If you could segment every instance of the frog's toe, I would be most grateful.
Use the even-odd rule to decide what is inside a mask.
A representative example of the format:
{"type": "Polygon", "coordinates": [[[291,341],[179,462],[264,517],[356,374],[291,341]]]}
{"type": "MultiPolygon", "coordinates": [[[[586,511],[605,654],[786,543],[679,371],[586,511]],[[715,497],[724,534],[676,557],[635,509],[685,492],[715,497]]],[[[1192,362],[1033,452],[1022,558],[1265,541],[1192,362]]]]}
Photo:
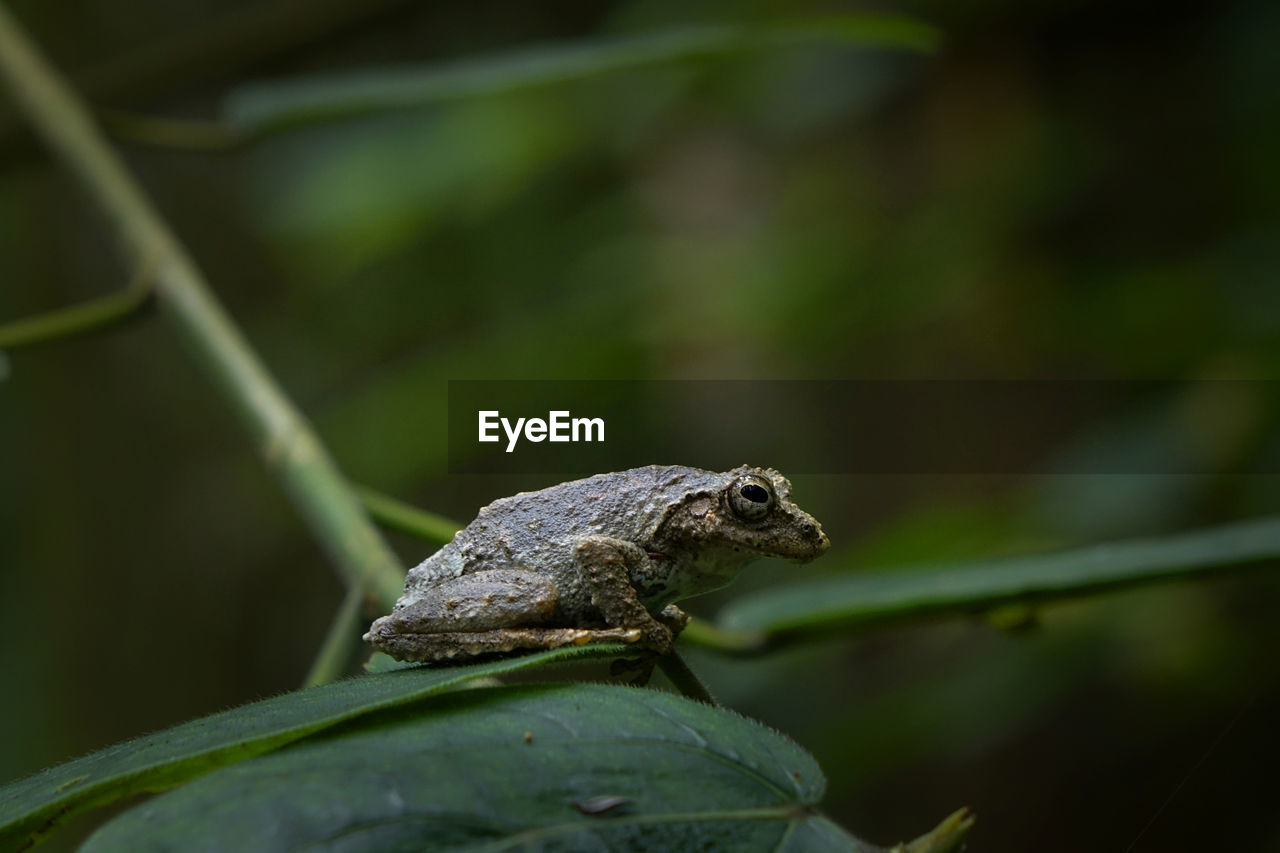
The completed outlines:
{"type": "Polygon", "coordinates": [[[659,622],[668,627],[674,636],[678,636],[681,631],[685,628],[690,620],[691,617],[674,604],[669,604],[655,617],[659,622]]]}
{"type": "Polygon", "coordinates": [[[642,629],[642,640],[645,646],[659,654],[667,654],[672,651],[674,644],[674,635],[672,631],[660,622],[654,621],[652,624],[642,629]]]}

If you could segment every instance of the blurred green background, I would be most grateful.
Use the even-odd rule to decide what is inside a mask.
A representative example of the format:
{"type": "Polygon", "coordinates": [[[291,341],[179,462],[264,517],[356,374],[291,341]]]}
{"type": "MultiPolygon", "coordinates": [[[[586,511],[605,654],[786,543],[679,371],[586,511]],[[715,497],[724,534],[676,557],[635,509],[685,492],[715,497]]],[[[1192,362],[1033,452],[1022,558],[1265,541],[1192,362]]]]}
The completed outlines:
{"type": "MultiPolygon", "coordinates": [[[[935,56],[814,41],[589,76],[572,82],[288,129],[226,152],[192,152],[121,140],[122,150],[232,312],[352,478],[464,521],[485,501],[551,481],[543,477],[445,477],[444,398],[448,378],[1275,378],[1280,367],[1280,6],[1256,0],[1212,4],[988,3],[879,4],[940,26],[947,38],[935,56]]],[[[1220,582],[1172,585],[1044,608],[1038,629],[1010,635],[977,620],[892,629],[749,661],[690,655],[725,702],[788,733],[815,754],[829,776],[828,812],[857,834],[883,843],[917,834],[960,804],[976,809],[975,851],[1280,849],[1276,783],[1280,582],[1267,571],[1220,582]]],[[[165,324],[153,318],[113,333],[10,355],[0,393],[0,679],[0,781],[103,745],[299,684],[342,595],[341,585],[226,410],[165,324]]],[[[178,118],[214,119],[272,79],[606,39],[696,24],[759,23],[860,10],[833,2],[475,2],[14,1],[11,8],[98,107],[178,118]]],[[[811,572],[983,557],[1166,532],[1274,512],[1280,501],[1276,476],[1127,476],[1056,477],[796,477],[797,498],[823,522],[836,546],[811,572]]],[[[129,278],[89,203],[0,105],[0,323],[104,293],[129,278]]],[[[1261,380],[1205,427],[1214,459],[1274,468],[1280,449],[1261,380]]],[[[1097,425],[1088,452],[1122,457],[1158,446],[1160,418],[1138,409],[1097,425]]],[[[762,562],[730,589],[689,605],[702,616],[739,590],[780,582],[794,568],[762,562]]],[[[407,565],[431,547],[393,537],[407,565]]]]}

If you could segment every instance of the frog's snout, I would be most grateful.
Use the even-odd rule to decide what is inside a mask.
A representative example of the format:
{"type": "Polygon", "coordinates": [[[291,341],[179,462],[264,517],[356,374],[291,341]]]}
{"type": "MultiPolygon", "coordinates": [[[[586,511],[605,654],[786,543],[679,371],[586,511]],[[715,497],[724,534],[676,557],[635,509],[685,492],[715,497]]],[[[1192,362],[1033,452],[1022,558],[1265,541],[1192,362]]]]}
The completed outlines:
{"type": "Polygon", "coordinates": [[[812,557],[815,558],[826,552],[830,546],[830,541],[824,530],[815,522],[813,522],[808,527],[806,534],[812,537],[815,542],[812,557]]]}
{"type": "Polygon", "coordinates": [[[815,556],[826,552],[830,546],[830,541],[825,532],[815,522],[813,525],[817,540],[816,550],[817,554],[815,556]]]}
{"type": "Polygon", "coordinates": [[[796,547],[790,556],[794,561],[805,562],[814,559],[824,553],[830,546],[829,539],[819,523],[811,516],[801,511],[797,513],[792,523],[792,528],[795,532],[796,547]]]}

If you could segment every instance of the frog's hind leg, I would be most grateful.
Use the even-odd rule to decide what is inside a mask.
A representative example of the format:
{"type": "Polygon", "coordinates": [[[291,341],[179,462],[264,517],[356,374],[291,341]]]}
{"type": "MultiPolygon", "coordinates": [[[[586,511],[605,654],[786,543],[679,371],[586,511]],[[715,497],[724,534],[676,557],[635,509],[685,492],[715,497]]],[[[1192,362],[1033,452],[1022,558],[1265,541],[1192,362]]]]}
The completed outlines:
{"type": "Polygon", "coordinates": [[[461,575],[419,590],[417,596],[402,602],[384,619],[402,629],[420,632],[469,632],[500,628],[534,626],[545,623],[554,612],[558,599],[555,587],[545,576],[532,572],[509,569],[493,569],[461,575]]]}
{"type": "Polygon", "coordinates": [[[422,589],[419,595],[373,623],[364,639],[378,649],[400,660],[415,661],[456,660],[520,650],[548,649],[594,642],[632,642],[640,637],[635,630],[559,628],[540,627],[552,618],[559,599],[553,584],[541,574],[510,569],[495,569],[462,575],[422,589]]]}
{"type": "Polygon", "coordinates": [[[614,628],[592,629],[570,628],[512,628],[475,632],[440,632],[415,635],[383,631],[376,621],[365,638],[374,646],[399,660],[419,662],[446,661],[461,662],[473,658],[503,655],[518,651],[536,651],[596,643],[633,643],[641,639],[641,631],[637,629],[614,628]]]}

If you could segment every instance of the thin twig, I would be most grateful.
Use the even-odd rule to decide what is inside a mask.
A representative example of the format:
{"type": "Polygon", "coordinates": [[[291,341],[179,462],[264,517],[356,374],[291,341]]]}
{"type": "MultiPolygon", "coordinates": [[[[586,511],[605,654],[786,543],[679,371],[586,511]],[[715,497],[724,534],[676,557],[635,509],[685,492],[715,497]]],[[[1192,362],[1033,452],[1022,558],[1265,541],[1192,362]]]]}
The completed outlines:
{"type": "Polygon", "coordinates": [[[0,325],[0,350],[13,350],[46,344],[110,329],[137,318],[153,305],[154,258],[139,264],[127,286],[120,291],[63,308],[0,325]]]}
{"type": "Polygon", "coordinates": [[[253,134],[222,122],[185,119],[170,119],[121,110],[101,110],[98,115],[105,130],[116,138],[170,149],[203,152],[226,152],[254,141],[253,134]]]}
{"type": "Polygon", "coordinates": [[[110,329],[137,318],[152,304],[150,290],[130,288],[60,309],[0,325],[0,350],[16,350],[50,343],[110,329]]]}
{"type": "MultiPolygon", "coordinates": [[[[306,0],[306,15],[298,15],[298,0],[261,0],[251,4],[209,4],[212,11],[189,25],[168,30],[164,38],[130,46],[127,50],[115,51],[102,62],[82,68],[73,75],[76,87],[90,103],[132,104],[198,84],[230,79],[285,53],[322,42],[338,34],[346,34],[373,21],[406,11],[412,13],[415,5],[405,0],[306,0]]],[[[11,150],[26,145],[19,141],[14,114],[0,103],[0,148],[11,150]]],[[[195,139],[179,140],[180,146],[195,139]]]]}
{"type": "Polygon", "coordinates": [[[451,542],[461,525],[445,517],[425,510],[365,486],[355,484],[354,489],[370,516],[377,522],[389,528],[441,545],[451,542]]]}
{"type": "Polygon", "coordinates": [[[315,432],[279,386],[213,294],[203,276],[91,120],[85,105],[39,54],[8,10],[0,5],[0,73],[12,91],[19,108],[77,178],[112,225],[123,252],[131,263],[153,258],[155,295],[160,309],[240,418],[269,469],[275,474],[349,588],[361,589],[387,608],[399,597],[404,571],[366,514],[315,432]]]}
{"type": "Polygon", "coordinates": [[[713,706],[718,706],[718,703],[708,689],[687,664],[677,651],[673,651],[667,654],[659,656],[657,662],[663,673],[681,693],[687,697],[700,701],[713,706]]]}
{"type": "Polygon", "coordinates": [[[350,587],[334,616],[323,643],[304,682],[304,687],[316,686],[334,681],[346,674],[360,647],[358,639],[367,599],[363,591],[356,587],[350,587]]]}
{"type": "Polygon", "coordinates": [[[957,853],[964,848],[965,838],[974,825],[976,818],[967,807],[953,812],[931,831],[909,843],[894,846],[888,853],[957,853]]]}
{"type": "Polygon", "coordinates": [[[750,631],[733,631],[720,628],[705,619],[693,618],[681,633],[681,639],[703,647],[729,654],[752,655],[764,652],[769,649],[769,638],[764,632],[750,631]]]}

